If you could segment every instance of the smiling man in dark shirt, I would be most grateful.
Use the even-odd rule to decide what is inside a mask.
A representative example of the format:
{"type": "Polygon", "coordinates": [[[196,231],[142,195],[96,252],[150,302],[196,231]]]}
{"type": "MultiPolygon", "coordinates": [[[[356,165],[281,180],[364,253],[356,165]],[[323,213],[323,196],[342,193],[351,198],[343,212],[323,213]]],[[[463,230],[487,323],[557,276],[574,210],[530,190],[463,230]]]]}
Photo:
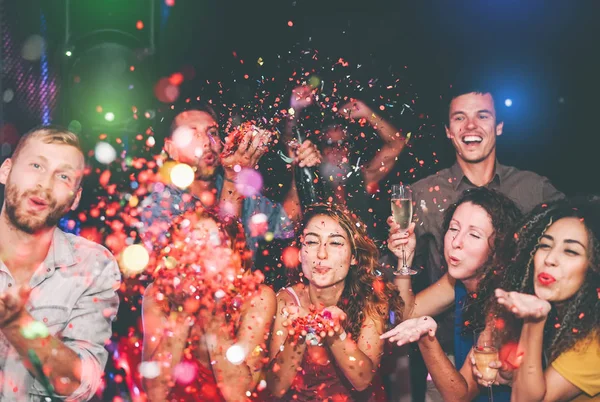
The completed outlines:
{"type": "Polygon", "coordinates": [[[441,277],[445,271],[443,263],[441,226],[444,212],[466,189],[483,186],[499,191],[513,200],[525,214],[537,205],[564,196],[550,182],[547,178],[529,171],[524,171],[508,166],[501,165],[496,158],[496,137],[503,133],[503,121],[497,121],[494,100],[490,92],[477,90],[456,91],[449,105],[449,120],[445,128],[447,137],[451,140],[455,149],[456,161],[453,166],[412,184],[413,197],[415,201],[417,248],[414,266],[423,268],[432,283],[441,277]]]}

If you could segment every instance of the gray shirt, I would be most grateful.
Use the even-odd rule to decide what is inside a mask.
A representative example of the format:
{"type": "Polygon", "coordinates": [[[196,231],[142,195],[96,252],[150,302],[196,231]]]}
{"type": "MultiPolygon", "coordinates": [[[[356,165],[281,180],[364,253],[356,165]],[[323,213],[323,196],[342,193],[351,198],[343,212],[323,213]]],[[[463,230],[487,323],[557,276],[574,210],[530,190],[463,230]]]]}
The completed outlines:
{"type": "MultiPolygon", "coordinates": [[[[54,231],[52,243],[46,258],[33,275],[29,284],[32,291],[26,308],[35,320],[45,324],[50,334],[58,338],[78,355],[82,362],[81,385],[70,397],[60,398],[70,401],[82,401],[91,399],[101,383],[101,376],[108,358],[108,353],[104,346],[106,341],[110,339],[112,332],[112,322],[117,313],[119,299],[116,292],[120,285],[120,272],[114,256],[104,247],[80,237],[64,233],[58,228],[54,231]]],[[[0,331],[0,402],[43,401],[46,394],[41,383],[36,380],[25,367],[19,355],[0,331]]],[[[4,292],[15,286],[15,281],[5,264],[0,259],[0,292],[4,292]]]]}
{"type": "MultiPolygon", "coordinates": [[[[415,213],[417,248],[413,266],[423,268],[431,283],[437,281],[446,271],[443,256],[442,242],[443,238],[442,225],[444,213],[449,206],[456,201],[465,190],[476,187],[464,174],[457,162],[451,167],[440,171],[415,183],[411,187],[413,191],[413,199],[416,204],[415,213]]],[[[513,167],[496,164],[495,172],[492,180],[486,187],[500,192],[514,201],[523,213],[527,213],[539,204],[560,198],[564,195],[554,187],[547,178],[532,172],[519,170],[513,167]]]]}

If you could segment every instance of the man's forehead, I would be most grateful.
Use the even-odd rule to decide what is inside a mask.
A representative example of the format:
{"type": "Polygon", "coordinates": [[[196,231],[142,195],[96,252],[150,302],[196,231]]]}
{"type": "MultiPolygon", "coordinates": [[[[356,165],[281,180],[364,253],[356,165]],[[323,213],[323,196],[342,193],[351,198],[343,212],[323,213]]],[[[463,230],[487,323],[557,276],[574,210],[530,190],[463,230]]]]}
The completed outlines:
{"type": "Polygon", "coordinates": [[[487,110],[494,111],[494,101],[492,95],[489,93],[478,93],[473,92],[461,95],[453,99],[450,105],[450,111],[456,111],[464,109],[468,109],[487,110]]]}
{"type": "Polygon", "coordinates": [[[19,158],[37,158],[43,161],[51,163],[58,166],[63,166],[78,170],[82,170],[85,164],[84,157],[79,149],[71,145],[65,144],[48,144],[37,138],[30,138],[20,152],[19,158]]]}
{"type": "Polygon", "coordinates": [[[175,121],[178,126],[188,124],[194,123],[208,125],[218,125],[213,118],[209,113],[203,111],[195,110],[189,110],[181,113],[176,116],[175,121]]]}

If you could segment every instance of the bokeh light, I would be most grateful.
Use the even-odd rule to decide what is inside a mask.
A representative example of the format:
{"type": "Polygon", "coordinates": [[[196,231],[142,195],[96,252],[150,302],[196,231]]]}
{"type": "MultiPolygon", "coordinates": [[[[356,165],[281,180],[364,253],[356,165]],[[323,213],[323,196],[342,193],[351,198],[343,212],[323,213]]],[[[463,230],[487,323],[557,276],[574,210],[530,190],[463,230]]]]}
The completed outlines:
{"type": "Polygon", "coordinates": [[[95,147],[94,154],[97,161],[104,164],[110,164],[115,160],[117,155],[116,151],[112,145],[106,142],[98,142],[95,147]]]}
{"type": "Polygon", "coordinates": [[[124,274],[131,276],[141,273],[145,268],[149,262],[150,259],[148,251],[140,244],[133,244],[126,247],[122,254],[121,265],[121,269],[124,274]]]}
{"type": "Polygon", "coordinates": [[[184,189],[188,187],[193,183],[194,179],[194,171],[188,164],[178,163],[171,169],[170,174],[170,179],[173,184],[181,189],[184,189]]]}
{"type": "Polygon", "coordinates": [[[257,194],[261,191],[263,183],[263,179],[261,175],[257,170],[251,169],[242,169],[238,175],[236,181],[236,188],[240,193],[246,197],[251,197],[257,194]]]}
{"type": "Polygon", "coordinates": [[[235,365],[238,365],[242,363],[245,359],[246,355],[245,351],[243,347],[237,344],[234,344],[227,349],[226,353],[226,357],[229,362],[235,365]]]}

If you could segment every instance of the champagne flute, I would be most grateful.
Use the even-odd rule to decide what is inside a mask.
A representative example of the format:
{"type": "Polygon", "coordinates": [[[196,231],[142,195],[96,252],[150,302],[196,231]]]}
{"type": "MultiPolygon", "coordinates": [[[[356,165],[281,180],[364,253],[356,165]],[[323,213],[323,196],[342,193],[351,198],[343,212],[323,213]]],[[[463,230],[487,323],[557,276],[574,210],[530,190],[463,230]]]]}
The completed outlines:
{"type": "MultiPolygon", "coordinates": [[[[400,227],[400,229],[406,231],[409,227],[411,223],[413,214],[412,193],[411,189],[405,185],[400,184],[396,185],[392,185],[391,203],[391,207],[394,220],[400,227]]],[[[414,275],[418,273],[417,271],[410,268],[406,262],[406,255],[404,246],[402,246],[402,266],[394,271],[393,272],[394,275],[414,275]]]]}
{"type": "Polygon", "coordinates": [[[475,331],[474,334],[474,347],[473,349],[476,367],[482,375],[482,379],[488,382],[489,401],[493,402],[493,393],[492,384],[496,379],[499,369],[488,366],[491,362],[498,361],[499,357],[497,343],[492,331],[488,329],[481,332],[475,331]]]}

